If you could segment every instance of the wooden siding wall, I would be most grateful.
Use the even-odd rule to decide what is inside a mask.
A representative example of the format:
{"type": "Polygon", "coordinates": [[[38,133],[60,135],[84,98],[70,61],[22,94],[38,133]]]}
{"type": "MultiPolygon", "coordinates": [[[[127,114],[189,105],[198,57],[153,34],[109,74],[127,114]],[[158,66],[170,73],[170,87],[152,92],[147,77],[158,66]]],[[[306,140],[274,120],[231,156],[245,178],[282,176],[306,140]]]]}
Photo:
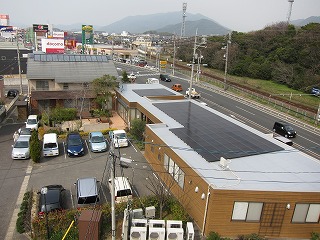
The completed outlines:
{"type": "MultiPolygon", "coordinates": [[[[292,238],[310,238],[312,232],[320,232],[320,223],[313,224],[309,223],[291,223],[296,203],[320,203],[320,193],[315,193],[277,192],[255,191],[221,190],[215,189],[211,191],[207,220],[206,234],[213,230],[224,236],[232,237],[236,237],[240,234],[260,233],[262,236],[269,237],[292,238]],[[283,212],[283,220],[278,234],[277,229],[280,226],[271,226],[267,229],[264,228],[260,222],[255,223],[231,220],[234,203],[235,201],[254,202],[260,202],[264,203],[263,209],[263,213],[266,214],[265,209],[269,203],[281,209],[273,208],[272,211],[283,212]],[[286,208],[287,204],[290,204],[290,209],[286,208]]],[[[265,216],[261,216],[262,219],[265,216]]]]}
{"type": "Polygon", "coordinates": [[[202,230],[203,218],[205,210],[206,199],[201,199],[202,193],[207,194],[207,188],[208,184],[191,168],[180,158],[177,155],[173,150],[165,146],[163,142],[150,130],[150,128],[146,127],[146,142],[151,143],[145,145],[145,157],[150,164],[154,171],[160,175],[161,179],[165,182],[167,186],[171,186],[174,182],[174,186],[170,190],[174,195],[180,202],[189,214],[193,219],[195,224],[202,230]],[[176,164],[182,169],[185,175],[184,182],[184,188],[179,187],[172,178],[166,171],[163,166],[164,164],[164,154],[173,159],[176,164]],[[151,151],[151,146],[153,145],[154,152],[151,151]],[[198,187],[198,192],[195,192],[196,187],[198,187]],[[160,160],[157,158],[160,153],[160,160]]]}
{"type": "MultiPolygon", "coordinates": [[[[295,238],[310,238],[312,232],[320,232],[320,224],[293,224],[291,221],[296,203],[320,203],[320,193],[273,192],[261,191],[227,190],[210,188],[209,202],[207,211],[206,224],[204,230],[206,236],[212,231],[218,232],[221,236],[235,238],[241,235],[256,233],[264,237],[295,238]],[[262,216],[272,212],[272,217],[278,215],[278,221],[271,224],[264,222],[256,222],[232,221],[233,206],[235,201],[244,202],[260,202],[264,204],[261,219],[269,216],[262,216]],[[290,203],[290,209],[285,208],[290,203]],[[265,209],[269,206],[269,210],[265,209]]],[[[165,173],[166,171],[163,166],[164,162],[164,154],[171,158],[182,169],[185,174],[184,185],[183,189],[176,184],[169,189],[183,206],[193,219],[198,228],[202,231],[203,225],[206,201],[208,190],[208,184],[192,169],[171,149],[165,145],[147,126],[146,131],[146,142],[148,142],[145,147],[145,157],[153,169],[169,187],[174,182],[170,175],[165,173]],[[205,198],[201,199],[202,194],[205,194],[205,198]],[[196,187],[198,187],[198,192],[194,192],[196,187]],[[150,147],[153,146],[153,153],[150,147]],[[160,160],[157,158],[160,154],[160,160]]]]}

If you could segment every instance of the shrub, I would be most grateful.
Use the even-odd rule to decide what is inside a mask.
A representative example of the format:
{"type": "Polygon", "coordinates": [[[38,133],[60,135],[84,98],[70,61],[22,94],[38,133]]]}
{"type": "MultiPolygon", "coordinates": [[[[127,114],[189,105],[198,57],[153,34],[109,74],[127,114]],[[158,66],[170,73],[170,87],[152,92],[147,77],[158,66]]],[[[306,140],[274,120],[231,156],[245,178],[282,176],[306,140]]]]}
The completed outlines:
{"type": "Polygon", "coordinates": [[[320,240],[320,233],[312,232],[311,235],[311,240],[320,240]]]}
{"type": "Polygon", "coordinates": [[[32,133],[30,140],[30,156],[32,160],[36,163],[40,162],[41,154],[41,146],[40,141],[38,137],[38,133],[35,129],[32,133]]]}
{"type": "Polygon", "coordinates": [[[21,204],[20,209],[16,223],[17,232],[22,233],[26,232],[26,230],[25,228],[28,223],[30,223],[30,222],[27,217],[28,215],[27,213],[31,211],[30,207],[32,200],[32,192],[29,191],[24,194],[23,200],[21,204]]]}

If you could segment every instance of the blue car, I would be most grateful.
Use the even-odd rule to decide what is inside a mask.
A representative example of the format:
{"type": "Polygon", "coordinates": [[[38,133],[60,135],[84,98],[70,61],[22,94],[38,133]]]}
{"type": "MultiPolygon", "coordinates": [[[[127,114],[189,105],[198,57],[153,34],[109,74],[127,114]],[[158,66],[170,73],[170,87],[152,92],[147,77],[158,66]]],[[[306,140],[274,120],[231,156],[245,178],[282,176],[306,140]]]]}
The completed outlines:
{"type": "Polygon", "coordinates": [[[84,154],[84,146],[82,138],[81,138],[80,134],[75,132],[76,133],[68,133],[66,143],[67,153],[69,157],[74,156],[83,156],[84,154]]]}
{"type": "Polygon", "coordinates": [[[106,140],[104,136],[101,132],[95,131],[97,132],[90,132],[89,135],[89,147],[92,152],[104,152],[108,150],[108,145],[106,140]]]}
{"type": "Polygon", "coordinates": [[[320,88],[318,87],[313,87],[311,90],[311,94],[313,94],[315,96],[320,96],[320,88]]]}

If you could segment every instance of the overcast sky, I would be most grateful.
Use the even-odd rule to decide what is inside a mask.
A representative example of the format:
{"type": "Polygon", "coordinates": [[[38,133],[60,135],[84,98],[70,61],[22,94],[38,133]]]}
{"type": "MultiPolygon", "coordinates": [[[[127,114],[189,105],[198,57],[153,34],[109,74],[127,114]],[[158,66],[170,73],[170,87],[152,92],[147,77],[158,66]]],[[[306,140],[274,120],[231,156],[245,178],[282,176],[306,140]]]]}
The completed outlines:
{"type": "MultiPolygon", "coordinates": [[[[247,31],[263,29],[265,26],[282,21],[286,21],[288,16],[289,8],[288,0],[190,0],[186,1],[174,0],[73,0],[0,0],[0,14],[9,14],[11,25],[54,24],[52,25],[62,24],[66,25],[78,23],[101,26],[105,26],[129,16],[146,15],[158,13],[175,12],[181,12],[181,20],[182,18],[182,8],[183,2],[187,3],[186,15],[199,13],[208,17],[217,22],[223,26],[236,31],[247,32],[247,31]]],[[[311,16],[320,16],[320,0],[294,0],[291,16],[291,20],[304,19],[311,16]]]]}

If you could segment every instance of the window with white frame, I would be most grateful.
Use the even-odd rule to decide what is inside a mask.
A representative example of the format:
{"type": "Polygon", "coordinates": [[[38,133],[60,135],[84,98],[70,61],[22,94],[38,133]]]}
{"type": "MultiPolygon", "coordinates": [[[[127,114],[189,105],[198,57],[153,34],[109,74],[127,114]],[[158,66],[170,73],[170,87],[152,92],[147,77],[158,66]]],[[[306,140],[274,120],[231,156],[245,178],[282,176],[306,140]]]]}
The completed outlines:
{"type": "Polygon", "coordinates": [[[261,215],[262,211],[263,203],[255,202],[235,202],[234,205],[232,216],[232,220],[235,221],[246,221],[255,222],[253,221],[259,222],[260,220],[261,215]]]}
{"type": "Polygon", "coordinates": [[[320,204],[312,204],[304,203],[300,203],[295,205],[295,208],[292,220],[292,223],[317,223],[319,222],[320,212],[320,204]]]}
{"type": "Polygon", "coordinates": [[[184,186],[184,179],[185,175],[184,173],[178,165],[170,158],[165,154],[164,155],[164,167],[168,172],[171,175],[181,188],[185,187],[184,186]]]}
{"type": "Polygon", "coordinates": [[[164,167],[168,172],[169,162],[169,158],[165,153],[164,155],[164,167]]]}
{"type": "Polygon", "coordinates": [[[69,84],[67,83],[63,83],[63,90],[68,90],[69,88],[69,84]]]}

